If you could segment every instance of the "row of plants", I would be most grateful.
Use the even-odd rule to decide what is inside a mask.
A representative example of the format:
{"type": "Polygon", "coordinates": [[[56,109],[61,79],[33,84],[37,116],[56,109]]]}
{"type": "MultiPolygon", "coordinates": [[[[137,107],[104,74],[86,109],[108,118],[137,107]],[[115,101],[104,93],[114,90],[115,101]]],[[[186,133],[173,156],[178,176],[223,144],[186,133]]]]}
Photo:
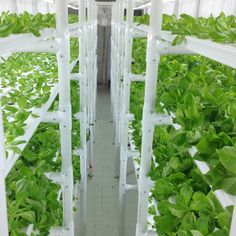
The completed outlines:
{"type": "MultiPolygon", "coordinates": [[[[158,201],[158,210],[160,215],[158,217],[153,207],[148,210],[154,215],[155,225],[158,235],[165,236],[206,236],[228,236],[229,232],[233,207],[222,208],[212,191],[222,189],[229,194],[236,195],[235,162],[236,153],[235,124],[235,87],[236,71],[231,68],[199,56],[161,56],[158,74],[158,82],[156,106],[156,111],[160,113],[168,112],[174,115],[174,122],[181,125],[177,130],[172,127],[159,127],[154,130],[153,153],[155,159],[152,164],[152,169],[149,174],[155,185],[152,191],[152,197],[158,201]],[[189,153],[189,147],[196,146],[198,151],[194,159],[206,162],[210,169],[206,175],[202,175],[189,153]]],[[[136,116],[131,128],[136,147],[140,150],[141,146],[141,125],[144,94],[144,83],[134,83],[131,87],[131,111],[136,116]]],[[[136,39],[134,43],[133,52],[134,63],[132,68],[134,73],[141,74],[145,72],[146,39],[136,39]]]]}
{"type": "MultiPolygon", "coordinates": [[[[50,96],[52,89],[57,82],[58,73],[56,55],[48,53],[15,53],[4,59],[0,65],[0,80],[2,89],[9,87],[13,88],[7,95],[3,97],[1,103],[3,110],[3,115],[5,135],[7,149],[20,154],[20,158],[9,174],[6,181],[7,189],[7,201],[9,222],[10,234],[15,236],[26,235],[25,230],[30,224],[34,224],[34,231],[39,235],[48,235],[50,228],[62,225],[62,210],[61,187],[48,179],[44,173],[49,172],[60,171],[61,166],[60,137],[59,126],[55,124],[44,123],[39,126],[23,151],[18,148],[18,144],[26,142],[20,138],[24,133],[28,118],[34,119],[38,116],[32,112],[33,108],[43,106],[50,96]],[[18,137],[18,141],[14,140],[18,137]]],[[[75,119],[75,114],[79,112],[79,86],[77,82],[71,80],[71,100],[73,117],[72,118],[72,139],[73,151],[80,147],[79,132],[80,132],[79,121],[75,119]]],[[[74,183],[80,179],[80,172],[79,157],[73,154],[74,183]]],[[[71,41],[71,61],[77,59],[78,55],[78,39],[74,37],[71,41]]],[[[50,108],[51,111],[58,109],[58,96],[50,108]]],[[[78,73],[78,66],[72,71],[78,73]]]]}
{"type": "MultiPolygon", "coordinates": [[[[186,36],[194,36],[201,39],[209,39],[215,42],[229,44],[235,44],[236,40],[236,16],[231,15],[226,17],[224,13],[222,13],[217,17],[212,16],[208,18],[201,17],[195,18],[187,14],[183,14],[178,18],[174,15],[169,15],[163,14],[163,21],[162,30],[169,31],[177,37],[173,40],[173,45],[179,44],[183,42],[186,36]]],[[[145,15],[140,17],[135,17],[135,22],[139,24],[144,24],[149,25],[150,15],[145,15]]]]}
{"type": "Polygon", "coordinates": [[[22,152],[18,148],[19,141],[15,141],[16,138],[24,135],[25,131],[26,121],[30,116],[32,119],[37,118],[37,114],[33,114],[33,108],[40,108],[43,104],[47,102],[56,83],[58,78],[56,56],[48,53],[16,53],[5,59],[3,61],[0,65],[0,75],[1,89],[7,88],[11,88],[11,91],[1,99],[1,104],[3,111],[3,119],[5,130],[5,136],[7,149],[18,153],[22,152]]]}
{"type": "MultiPolygon", "coordinates": [[[[3,92],[7,88],[11,88],[9,93],[1,99],[1,106],[3,110],[3,119],[4,127],[6,127],[5,135],[7,150],[11,150],[17,153],[22,151],[16,146],[25,141],[19,139],[19,137],[25,134],[25,128],[29,119],[33,119],[38,117],[37,112],[34,112],[34,108],[40,108],[47,102],[54,88],[58,81],[57,60],[55,54],[45,53],[15,53],[7,58],[2,58],[2,62],[0,65],[0,83],[1,87],[0,92],[3,92]]],[[[75,38],[71,38],[71,61],[76,59],[76,54],[78,51],[78,40],[75,38]]]]}
{"type": "MultiPolygon", "coordinates": [[[[56,28],[56,19],[55,14],[49,13],[45,14],[39,13],[33,15],[28,12],[24,12],[20,14],[11,13],[7,12],[3,12],[0,16],[0,38],[3,37],[7,37],[12,34],[18,34],[31,33],[38,37],[40,36],[40,30],[47,28],[56,28]]],[[[74,14],[69,14],[69,23],[72,24],[78,22],[78,16],[74,14]]]]}

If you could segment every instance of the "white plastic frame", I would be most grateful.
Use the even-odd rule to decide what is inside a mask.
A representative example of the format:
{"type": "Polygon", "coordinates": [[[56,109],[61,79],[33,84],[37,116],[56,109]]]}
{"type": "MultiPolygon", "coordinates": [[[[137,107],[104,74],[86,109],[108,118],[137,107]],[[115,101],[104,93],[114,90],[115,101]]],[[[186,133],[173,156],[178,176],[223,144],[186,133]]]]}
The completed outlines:
{"type": "MultiPolygon", "coordinates": [[[[161,1],[151,0],[151,18],[149,30],[149,36],[147,54],[147,68],[146,77],[145,96],[143,114],[142,137],[141,167],[139,177],[139,192],[138,215],[138,219],[136,231],[136,236],[149,235],[147,232],[148,199],[148,194],[150,190],[148,183],[148,179],[147,175],[150,170],[151,155],[153,136],[154,127],[156,124],[151,124],[150,120],[151,116],[154,112],[153,104],[155,104],[155,99],[158,65],[159,58],[162,53],[168,53],[192,54],[196,53],[225,64],[234,68],[236,68],[235,59],[236,55],[236,51],[234,47],[227,45],[221,45],[207,40],[203,40],[192,37],[186,37],[185,42],[181,45],[182,49],[181,48],[177,50],[173,48],[166,50],[162,42],[153,43],[159,39],[165,40],[167,42],[172,42],[174,36],[171,36],[169,32],[161,32],[161,20],[162,16],[161,7],[161,1]],[[158,21],[160,25],[156,25],[158,21]]],[[[231,229],[230,236],[234,235],[234,223],[231,223],[231,229]]],[[[235,210],[234,212],[232,222],[236,220],[235,210]]],[[[219,198],[219,193],[215,195],[219,198]]],[[[145,27],[142,27],[142,32],[145,27]]],[[[227,200],[228,197],[224,199],[227,200]]]]}
{"type": "MultiPolygon", "coordinates": [[[[63,226],[60,228],[50,230],[50,235],[63,235],[70,236],[74,235],[74,222],[73,218],[74,214],[73,209],[73,179],[71,133],[71,112],[70,89],[70,81],[71,71],[75,63],[70,64],[70,44],[69,37],[68,14],[65,10],[67,7],[67,0],[56,0],[56,16],[57,28],[56,30],[50,29],[43,30],[41,33],[41,37],[38,38],[30,34],[16,35],[18,36],[13,35],[7,38],[0,39],[1,44],[0,53],[28,51],[33,52],[48,52],[57,53],[58,69],[58,87],[56,84],[47,103],[37,110],[39,117],[34,120],[30,119],[27,126],[29,133],[26,132],[26,141],[28,142],[36,129],[40,122],[53,122],[59,123],[60,130],[62,165],[60,173],[50,173],[51,179],[60,183],[62,188],[63,210],[63,226]],[[47,113],[47,111],[59,93],[59,108],[58,112],[47,113]]],[[[9,235],[8,229],[6,200],[5,179],[19,157],[20,156],[13,153],[11,158],[6,159],[5,152],[4,135],[2,117],[0,108],[0,169],[0,209],[1,223],[3,223],[0,233],[1,236],[5,236],[9,235]]],[[[33,231],[33,225],[30,225],[27,231],[28,234],[33,231]]],[[[23,150],[26,145],[25,143],[21,148],[23,150]]],[[[74,31],[75,24],[71,27],[74,31]]]]}
{"type": "Polygon", "coordinates": [[[96,51],[97,47],[97,7],[94,0],[78,0],[79,5],[80,25],[79,50],[79,58],[80,70],[78,75],[78,79],[80,84],[80,111],[79,115],[80,125],[80,142],[81,146],[79,151],[80,159],[80,164],[81,178],[79,187],[80,193],[80,210],[79,208],[80,216],[80,235],[86,235],[87,225],[86,221],[87,219],[87,187],[88,175],[93,175],[93,155],[94,133],[94,129],[96,106],[96,94],[97,86],[96,82],[97,74],[97,55],[96,51]],[[88,132],[90,134],[89,141],[87,140],[87,136],[88,132]],[[88,13],[86,16],[86,8],[88,13]]]}
{"type": "MultiPolygon", "coordinates": [[[[129,30],[129,34],[135,37],[143,37],[148,36],[147,63],[146,80],[143,75],[134,75],[129,71],[128,76],[125,76],[130,65],[130,44],[132,46],[128,37],[126,35],[125,42],[124,67],[121,68],[120,57],[122,50],[118,35],[124,30],[127,32],[127,28],[120,16],[123,12],[120,8],[122,1],[118,1],[114,7],[113,11],[112,32],[112,70],[111,74],[112,80],[112,104],[115,124],[116,126],[116,144],[120,150],[120,228],[120,235],[123,235],[124,229],[124,195],[126,190],[134,190],[136,186],[128,186],[126,183],[126,178],[127,158],[130,157],[131,152],[127,150],[127,141],[128,125],[129,121],[128,117],[129,113],[129,91],[130,82],[135,81],[146,81],[145,92],[145,99],[143,112],[142,133],[142,141],[141,168],[139,174],[138,189],[139,193],[138,214],[138,220],[136,230],[136,236],[152,235],[153,233],[147,228],[148,210],[148,201],[150,189],[150,179],[146,176],[150,170],[150,166],[152,155],[152,144],[154,128],[157,125],[173,125],[171,117],[165,115],[155,114],[155,106],[154,108],[156,93],[157,75],[159,59],[162,54],[199,54],[232,67],[236,68],[235,60],[236,56],[236,48],[229,45],[223,45],[206,40],[202,40],[194,37],[186,37],[185,42],[181,45],[173,47],[171,46],[174,36],[167,32],[161,32],[162,8],[162,1],[152,0],[151,22],[149,27],[141,25],[129,30]],[[124,74],[121,73],[124,68],[124,74]],[[120,74],[117,70],[121,70],[120,74]]],[[[214,193],[224,207],[228,205],[229,200],[231,197],[219,190],[214,193]]],[[[235,232],[234,224],[232,223],[230,236],[235,232]]],[[[232,222],[236,220],[236,211],[234,211],[232,222]]],[[[127,18],[129,22],[129,9],[127,8],[127,18]]],[[[127,4],[132,4],[130,0],[127,4]]],[[[200,169],[204,164],[200,164],[200,169]]]]}

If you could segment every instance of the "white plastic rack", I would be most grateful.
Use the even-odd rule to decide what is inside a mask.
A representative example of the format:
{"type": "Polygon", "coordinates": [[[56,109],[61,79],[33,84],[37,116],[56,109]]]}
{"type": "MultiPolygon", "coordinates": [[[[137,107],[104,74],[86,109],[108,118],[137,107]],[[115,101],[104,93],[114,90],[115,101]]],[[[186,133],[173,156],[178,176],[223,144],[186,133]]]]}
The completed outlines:
{"type": "Polygon", "coordinates": [[[80,207],[79,211],[80,213],[80,235],[86,235],[86,217],[87,195],[87,186],[88,174],[91,174],[93,165],[92,160],[93,160],[92,156],[93,154],[92,152],[94,140],[94,132],[93,125],[95,121],[96,88],[96,77],[97,69],[96,65],[97,57],[96,49],[97,41],[97,22],[96,18],[97,12],[97,7],[93,0],[84,1],[86,0],[79,0],[80,18],[80,24],[84,26],[81,27],[79,41],[79,62],[80,68],[77,77],[79,81],[80,87],[80,112],[78,115],[80,122],[80,142],[81,146],[78,152],[80,159],[81,180],[80,181],[80,199],[79,197],[80,207]],[[90,135],[90,139],[87,143],[87,136],[88,132],[90,135]],[[86,18],[86,9],[88,9],[88,15],[86,18]]]}
{"type": "MultiPolygon", "coordinates": [[[[124,198],[126,191],[137,188],[134,186],[127,186],[126,178],[127,172],[127,159],[137,155],[128,149],[129,145],[129,121],[133,118],[129,112],[130,90],[130,84],[134,81],[145,81],[145,95],[143,111],[142,130],[141,161],[140,167],[135,163],[135,170],[139,169],[139,173],[135,173],[138,178],[138,193],[139,193],[137,222],[136,231],[136,236],[156,235],[156,231],[151,231],[148,227],[148,216],[150,185],[150,181],[148,174],[150,170],[152,157],[152,146],[154,129],[156,125],[173,125],[172,119],[171,115],[159,114],[155,114],[156,89],[158,81],[157,76],[160,56],[164,54],[198,54],[206,57],[234,68],[236,68],[236,47],[233,45],[224,45],[213,42],[209,40],[203,40],[193,37],[187,36],[184,42],[180,45],[176,46],[172,46],[172,42],[175,36],[169,32],[161,31],[162,19],[162,1],[151,0],[151,9],[150,26],[138,25],[133,24],[133,0],[126,2],[122,0],[118,0],[113,10],[112,29],[112,59],[111,76],[113,117],[116,128],[116,146],[120,153],[120,159],[116,161],[121,164],[117,169],[120,179],[119,201],[120,205],[120,236],[124,235],[124,209],[125,205],[124,198]],[[132,51],[133,37],[147,37],[146,71],[146,75],[135,75],[131,73],[132,51]],[[124,8],[127,10],[126,22],[124,19],[124,8]]],[[[235,205],[235,198],[221,190],[217,190],[215,194],[222,206],[235,205]]],[[[206,163],[195,161],[195,162],[204,175],[208,169],[206,163]]],[[[233,236],[236,229],[235,223],[231,224],[230,236],[233,236]]],[[[233,215],[232,222],[236,222],[236,206],[233,215]]],[[[194,155],[196,150],[190,148],[190,154],[194,155]]]]}
{"type": "MultiPolygon", "coordinates": [[[[61,153],[62,161],[61,172],[57,173],[47,173],[47,177],[61,185],[61,190],[59,194],[63,200],[63,225],[59,228],[51,228],[50,235],[60,236],[64,235],[70,236],[74,235],[74,211],[73,194],[79,192],[79,197],[80,229],[80,235],[85,235],[86,227],[86,203],[88,167],[92,167],[92,157],[93,153],[88,149],[92,148],[94,135],[93,125],[95,118],[96,90],[96,75],[97,71],[96,64],[96,47],[97,43],[96,14],[97,8],[93,0],[79,0],[80,12],[80,22],[74,24],[68,25],[68,14],[66,10],[68,5],[68,0],[56,0],[56,30],[52,29],[45,29],[40,32],[42,36],[36,37],[31,34],[12,35],[6,38],[0,38],[0,55],[15,52],[48,52],[57,54],[58,70],[58,83],[53,86],[51,90],[51,94],[47,102],[39,108],[33,108],[33,113],[38,116],[35,118],[31,117],[26,121],[25,134],[18,139],[26,141],[18,147],[23,151],[30,139],[41,122],[47,122],[58,123],[60,128],[60,133],[61,153]],[[80,136],[81,146],[79,151],[81,179],[79,185],[79,190],[73,189],[79,184],[73,185],[71,130],[72,126],[71,118],[70,81],[72,79],[80,82],[80,112],[79,116],[80,124],[80,136]],[[70,37],[79,37],[79,57],[70,64],[70,37]],[[59,94],[59,110],[54,112],[48,112],[48,110],[55,99],[59,94]],[[80,72],[72,75],[72,70],[79,60],[80,72]],[[90,133],[90,138],[87,140],[88,133],[90,133]],[[86,8],[88,12],[88,17],[86,17],[86,8]],[[88,151],[90,155],[87,155],[88,151]]],[[[19,154],[9,151],[9,157],[6,159],[6,149],[4,139],[4,131],[2,115],[2,109],[0,103],[0,209],[1,229],[0,236],[7,236],[9,234],[6,199],[6,191],[5,180],[11,170],[20,156],[19,154]]],[[[31,235],[34,230],[33,224],[29,226],[26,230],[27,235],[31,235]]],[[[0,99],[8,93],[10,89],[4,89],[1,93],[0,99]]]]}

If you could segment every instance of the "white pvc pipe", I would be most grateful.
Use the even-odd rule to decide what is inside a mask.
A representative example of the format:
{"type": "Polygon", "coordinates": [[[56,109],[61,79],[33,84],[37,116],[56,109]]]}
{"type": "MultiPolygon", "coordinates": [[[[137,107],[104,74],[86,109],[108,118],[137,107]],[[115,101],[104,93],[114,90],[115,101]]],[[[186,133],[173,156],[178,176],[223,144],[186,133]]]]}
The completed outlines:
{"type": "Polygon", "coordinates": [[[3,122],[1,104],[1,100],[0,102],[0,217],[1,225],[0,236],[7,236],[9,235],[8,228],[8,221],[7,210],[6,193],[5,178],[4,173],[6,158],[5,142],[4,135],[3,122]]]}
{"type": "Polygon", "coordinates": [[[60,46],[57,41],[52,39],[53,40],[44,40],[31,44],[31,45],[24,48],[19,48],[11,51],[14,52],[44,52],[55,53],[60,49],[59,45],[60,46]]]}
{"type": "Polygon", "coordinates": [[[154,129],[154,124],[150,121],[152,118],[152,114],[155,113],[155,106],[156,94],[157,80],[158,66],[160,58],[160,54],[158,53],[156,40],[161,38],[162,14],[162,0],[151,0],[151,9],[150,26],[148,35],[147,52],[147,60],[146,58],[147,65],[146,76],[145,91],[144,106],[143,110],[142,133],[141,158],[141,165],[139,173],[139,187],[138,210],[138,216],[136,228],[136,236],[143,236],[147,234],[147,225],[149,200],[149,194],[150,190],[148,174],[151,168],[152,150],[153,137],[154,129]]]}
{"type": "MultiPolygon", "coordinates": [[[[121,111],[120,142],[120,170],[119,201],[119,235],[122,236],[125,234],[125,195],[127,183],[127,179],[126,178],[127,174],[127,170],[128,136],[129,119],[128,118],[129,111],[130,95],[130,82],[129,75],[131,72],[132,48],[133,43],[133,39],[130,32],[133,24],[133,20],[134,10],[133,12],[134,5],[134,1],[130,0],[127,4],[127,17],[125,33],[125,47],[124,66],[120,69],[124,68],[124,79],[123,84],[121,102],[122,100],[121,111]]],[[[118,169],[119,163],[116,163],[116,167],[118,169]]]]}
{"type": "MultiPolygon", "coordinates": [[[[47,13],[50,13],[50,3],[47,3],[47,13]]],[[[58,0],[56,0],[56,1],[57,1],[58,0]]],[[[67,0],[67,1],[68,1],[69,0],[67,0]]]]}
{"type": "Polygon", "coordinates": [[[201,0],[196,0],[197,2],[196,7],[196,11],[195,16],[196,18],[200,17],[200,12],[201,4],[201,0]]]}
{"type": "MultiPolygon", "coordinates": [[[[91,55],[93,59],[92,69],[93,69],[92,77],[93,81],[92,89],[93,93],[92,106],[92,121],[93,127],[92,125],[93,133],[93,138],[92,140],[94,144],[95,142],[95,128],[96,112],[96,106],[97,88],[97,16],[95,3],[93,3],[92,8],[92,20],[93,18],[92,27],[92,33],[93,37],[92,37],[94,45],[90,45],[93,47],[92,55],[91,55]]],[[[91,154],[92,158],[94,158],[94,157],[93,148],[91,154]]],[[[93,159],[91,161],[92,165],[92,169],[93,167],[93,159]]],[[[89,173],[92,174],[93,176],[93,173],[89,173]]]]}
{"type": "Polygon", "coordinates": [[[40,37],[36,37],[31,33],[15,35],[10,35],[9,37],[5,38],[0,38],[0,53],[1,55],[12,52],[12,51],[16,51],[21,48],[27,48],[28,46],[38,42],[42,40],[42,39],[46,39],[56,37],[55,30],[51,29],[47,29],[40,31],[41,35],[40,37]]]}
{"type": "Polygon", "coordinates": [[[95,38],[93,34],[93,30],[94,26],[93,21],[93,5],[92,0],[88,0],[88,8],[87,6],[88,11],[88,15],[87,32],[88,37],[86,41],[87,43],[87,60],[88,86],[87,84],[88,90],[87,96],[88,104],[88,125],[90,132],[89,150],[88,153],[88,167],[89,169],[88,174],[89,176],[93,176],[93,156],[94,136],[94,114],[95,112],[93,104],[95,94],[94,83],[95,83],[94,72],[93,72],[95,67],[94,62],[93,51],[97,49],[94,48],[94,40],[95,38]]]}
{"type": "Polygon", "coordinates": [[[179,17],[179,0],[175,0],[174,11],[174,13],[178,19],[179,17]]]}
{"type": "Polygon", "coordinates": [[[81,27],[81,36],[79,39],[79,52],[80,72],[83,76],[80,82],[80,111],[81,115],[80,124],[80,142],[82,153],[80,156],[80,170],[81,174],[80,185],[80,205],[79,209],[80,215],[80,235],[86,235],[86,229],[87,225],[86,223],[87,213],[86,209],[87,201],[87,139],[86,141],[87,133],[87,97],[86,90],[87,86],[86,63],[85,61],[86,57],[86,49],[85,36],[86,28],[85,30],[86,24],[86,9],[85,0],[79,0],[79,18],[81,27]]]}
{"type": "Polygon", "coordinates": [[[121,119],[122,91],[122,87],[123,67],[123,61],[124,41],[123,33],[124,27],[123,28],[124,16],[124,2],[125,1],[121,0],[117,3],[117,31],[116,29],[117,37],[117,45],[115,54],[117,59],[116,64],[116,87],[115,100],[116,102],[114,111],[115,115],[115,125],[116,129],[115,134],[115,143],[116,151],[117,157],[116,155],[115,170],[115,177],[119,177],[119,169],[120,149],[120,127],[121,119]]]}
{"type": "Polygon", "coordinates": [[[129,76],[129,80],[132,82],[145,82],[146,78],[146,76],[141,74],[134,74],[130,73],[129,76]]]}
{"type": "Polygon", "coordinates": [[[114,117],[116,104],[115,99],[117,98],[115,97],[116,91],[116,66],[117,62],[116,55],[116,46],[117,28],[117,2],[113,8],[113,12],[112,17],[113,17],[112,26],[113,31],[112,34],[112,53],[112,71],[112,79],[111,83],[112,89],[111,88],[112,92],[113,96],[112,95],[113,101],[113,120],[115,121],[114,117]]]}
{"type": "Polygon", "coordinates": [[[94,44],[93,56],[94,60],[94,92],[94,105],[93,103],[94,109],[94,123],[96,119],[96,109],[97,93],[97,7],[95,3],[93,5],[93,20],[94,18],[93,27],[93,32],[94,44]]]}
{"type": "Polygon", "coordinates": [[[116,57],[116,62],[115,81],[115,102],[115,110],[114,108],[115,114],[115,129],[116,127],[115,133],[116,137],[115,142],[116,147],[120,146],[119,145],[118,128],[119,106],[119,86],[120,72],[121,74],[120,67],[120,50],[121,52],[120,43],[120,37],[121,39],[120,30],[120,16],[119,16],[121,5],[120,1],[117,1],[117,24],[116,35],[117,33],[116,40],[116,53],[115,51],[116,57]]]}
{"type": "Polygon", "coordinates": [[[49,112],[45,113],[41,121],[43,122],[50,123],[59,123],[63,121],[63,115],[65,115],[61,112],[55,111],[51,112],[49,112]]]}
{"type": "Polygon", "coordinates": [[[11,3],[12,13],[18,13],[17,1],[15,0],[11,0],[11,3]]]}
{"type": "Polygon", "coordinates": [[[125,55],[125,27],[126,25],[124,19],[125,1],[122,1],[121,10],[121,16],[120,20],[121,26],[121,43],[120,62],[120,70],[121,72],[119,82],[120,83],[119,88],[120,92],[119,93],[119,104],[118,129],[119,144],[121,143],[121,139],[123,138],[120,133],[121,131],[121,127],[122,117],[121,112],[122,114],[122,105],[123,89],[124,79],[125,55]]]}
{"type": "Polygon", "coordinates": [[[60,136],[61,150],[62,162],[61,173],[65,175],[66,183],[62,190],[63,192],[63,227],[69,235],[74,235],[73,212],[73,179],[72,156],[71,129],[72,129],[71,114],[70,87],[70,45],[69,36],[68,17],[68,13],[67,8],[68,0],[56,0],[56,21],[57,25],[58,39],[60,46],[60,50],[57,54],[58,67],[59,87],[59,111],[63,113],[63,120],[60,124],[60,136]]]}
{"type": "Polygon", "coordinates": [[[230,236],[235,236],[236,228],[236,223],[235,225],[236,219],[236,203],[235,203],[232,217],[231,224],[230,232],[230,236]]]}
{"type": "Polygon", "coordinates": [[[160,45],[159,42],[157,42],[158,46],[158,50],[159,54],[164,55],[182,55],[185,54],[183,55],[191,54],[189,55],[197,54],[195,53],[190,50],[186,48],[182,45],[172,46],[171,43],[167,42],[162,42],[160,45]]]}
{"type": "Polygon", "coordinates": [[[34,15],[38,13],[38,0],[32,0],[32,11],[34,15]]]}

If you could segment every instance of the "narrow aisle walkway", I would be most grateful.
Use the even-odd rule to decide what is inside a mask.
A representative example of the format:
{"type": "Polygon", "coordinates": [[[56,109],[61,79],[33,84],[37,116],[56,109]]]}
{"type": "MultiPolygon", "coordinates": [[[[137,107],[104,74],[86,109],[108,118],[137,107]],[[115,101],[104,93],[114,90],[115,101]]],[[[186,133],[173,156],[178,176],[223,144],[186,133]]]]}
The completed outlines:
{"type": "Polygon", "coordinates": [[[113,126],[110,99],[109,88],[100,86],[98,88],[97,115],[97,120],[95,126],[95,135],[94,158],[94,178],[88,182],[88,213],[87,236],[118,236],[118,196],[119,180],[114,178],[115,147],[113,143],[113,126]]]}
{"type": "MultiPolygon", "coordinates": [[[[97,119],[95,125],[95,134],[94,157],[94,177],[88,183],[88,187],[87,218],[88,216],[87,225],[87,236],[118,236],[118,232],[119,222],[118,218],[119,186],[119,179],[114,178],[115,170],[114,171],[115,166],[116,150],[113,142],[114,134],[114,126],[112,119],[110,96],[109,90],[107,87],[99,86],[98,89],[97,112],[97,119]]],[[[137,215],[137,192],[131,191],[126,194],[126,216],[125,220],[126,224],[125,229],[125,236],[135,236],[135,228],[137,215]]],[[[135,184],[135,176],[132,163],[128,163],[128,172],[127,181],[131,184],[135,184]]]]}

